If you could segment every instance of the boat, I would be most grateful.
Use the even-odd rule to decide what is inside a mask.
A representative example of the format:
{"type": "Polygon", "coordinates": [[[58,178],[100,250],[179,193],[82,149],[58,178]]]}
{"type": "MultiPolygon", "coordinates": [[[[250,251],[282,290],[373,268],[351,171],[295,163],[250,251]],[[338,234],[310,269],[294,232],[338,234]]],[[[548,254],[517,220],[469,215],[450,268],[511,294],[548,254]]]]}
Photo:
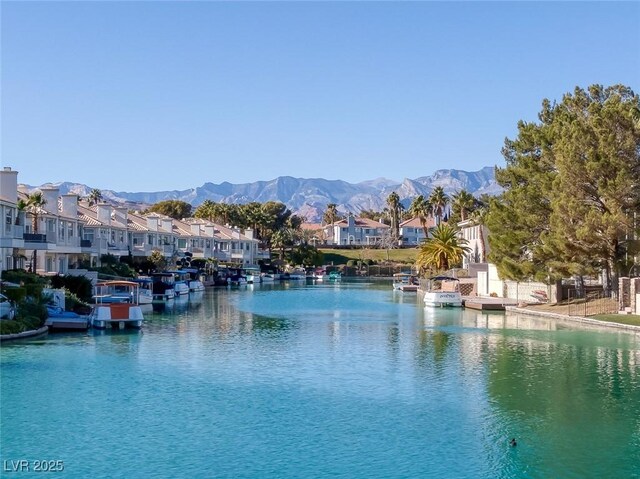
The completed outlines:
{"type": "Polygon", "coordinates": [[[462,307],[462,298],[459,289],[459,281],[457,278],[444,276],[434,276],[429,278],[426,291],[424,295],[424,299],[425,307],[462,307]]]}
{"type": "Polygon", "coordinates": [[[418,278],[414,275],[410,273],[397,273],[393,275],[393,289],[405,292],[418,292],[419,283],[418,278]]]}
{"type": "Polygon", "coordinates": [[[189,293],[189,287],[188,282],[189,274],[181,270],[174,270],[170,271],[165,272],[174,275],[174,282],[173,289],[174,287],[175,296],[188,295],[189,293]]]}
{"type": "Polygon", "coordinates": [[[228,268],[227,284],[232,286],[236,286],[245,285],[248,283],[247,278],[243,274],[243,270],[240,268],[228,268]]]}
{"type": "Polygon", "coordinates": [[[310,279],[316,281],[322,281],[327,277],[326,272],[323,268],[316,268],[315,270],[311,271],[307,274],[307,279],[310,279]]]}
{"type": "Polygon", "coordinates": [[[340,281],[342,277],[341,273],[338,271],[333,271],[329,273],[327,277],[329,281],[340,281]]]}
{"type": "Polygon", "coordinates": [[[187,283],[190,293],[197,292],[201,292],[205,290],[205,287],[199,276],[199,269],[190,268],[186,269],[182,269],[178,272],[183,273],[184,278],[180,278],[187,283]]]}
{"type": "Polygon", "coordinates": [[[167,301],[175,299],[175,291],[174,289],[175,279],[172,273],[152,273],[151,277],[153,282],[152,286],[153,300],[156,301],[167,301]]]}
{"type": "Polygon", "coordinates": [[[245,275],[247,283],[252,284],[261,282],[261,278],[260,269],[257,267],[246,267],[245,270],[245,275]]]}
{"type": "Polygon", "coordinates": [[[287,274],[289,274],[289,275],[288,279],[292,281],[302,281],[306,280],[307,276],[307,275],[306,271],[302,268],[297,267],[299,268],[295,268],[287,274]]]}
{"type": "Polygon", "coordinates": [[[264,272],[266,273],[261,273],[261,282],[265,283],[269,282],[273,282],[276,281],[276,275],[273,273],[268,273],[264,272]]]}
{"type": "Polygon", "coordinates": [[[95,304],[90,315],[89,320],[92,327],[96,329],[106,329],[110,327],[114,329],[122,329],[129,328],[140,329],[144,320],[142,310],[137,300],[139,287],[138,283],[131,281],[107,281],[96,284],[95,304]]]}
{"type": "Polygon", "coordinates": [[[138,278],[133,280],[135,282],[139,285],[138,292],[138,304],[148,304],[152,303],[153,299],[153,280],[150,278],[138,278]]]}

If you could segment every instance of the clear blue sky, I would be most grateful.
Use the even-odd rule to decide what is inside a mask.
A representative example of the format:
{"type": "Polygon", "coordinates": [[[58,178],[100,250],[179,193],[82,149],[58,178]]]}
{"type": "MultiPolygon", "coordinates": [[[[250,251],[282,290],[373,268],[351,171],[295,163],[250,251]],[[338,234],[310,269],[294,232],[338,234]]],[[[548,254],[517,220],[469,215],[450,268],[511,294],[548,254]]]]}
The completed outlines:
{"type": "Polygon", "coordinates": [[[640,2],[606,2],[499,2],[495,3],[377,2],[312,3],[308,2],[1,2],[1,121],[1,164],[20,170],[19,181],[31,184],[66,180],[119,191],[150,191],[196,187],[207,181],[240,183],[271,179],[283,175],[360,181],[382,177],[399,180],[427,175],[440,168],[476,169],[504,162],[500,153],[504,138],[514,136],[518,119],[535,120],[543,98],[558,99],[578,85],[623,83],[640,90],[640,2]]]}

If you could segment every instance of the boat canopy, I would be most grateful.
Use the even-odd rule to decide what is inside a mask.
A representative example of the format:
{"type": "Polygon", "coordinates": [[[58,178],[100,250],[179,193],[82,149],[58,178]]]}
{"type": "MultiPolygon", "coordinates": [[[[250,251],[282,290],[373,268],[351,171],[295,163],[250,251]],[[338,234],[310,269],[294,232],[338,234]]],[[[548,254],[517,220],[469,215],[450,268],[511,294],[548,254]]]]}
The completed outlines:
{"type": "Polygon", "coordinates": [[[459,279],[457,278],[445,276],[432,276],[434,277],[430,277],[429,280],[434,281],[459,281],[459,279]]]}
{"type": "Polygon", "coordinates": [[[129,286],[134,287],[138,286],[138,282],[119,280],[111,280],[113,281],[108,281],[100,282],[96,284],[96,287],[119,286],[129,286]]]}

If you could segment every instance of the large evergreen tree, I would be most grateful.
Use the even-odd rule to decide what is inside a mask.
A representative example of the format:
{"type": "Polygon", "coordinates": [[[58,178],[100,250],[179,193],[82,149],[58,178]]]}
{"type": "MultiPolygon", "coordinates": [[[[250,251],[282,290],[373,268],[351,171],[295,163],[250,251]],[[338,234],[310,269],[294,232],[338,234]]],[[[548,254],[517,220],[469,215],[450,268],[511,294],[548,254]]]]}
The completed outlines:
{"type": "Polygon", "coordinates": [[[624,241],[625,234],[633,227],[631,219],[640,207],[640,129],[635,116],[640,104],[640,98],[628,87],[618,85],[606,88],[594,84],[586,90],[577,87],[572,94],[566,94],[559,104],[544,100],[538,123],[519,122],[517,139],[505,141],[503,152],[507,166],[496,170],[496,179],[505,189],[504,194],[492,203],[487,219],[490,232],[491,257],[503,277],[514,279],[537,278],[550,280],[569,275],[579,275],[602,269],[607,272],[608,288],[615,287],[626,245],[624,241]]]}

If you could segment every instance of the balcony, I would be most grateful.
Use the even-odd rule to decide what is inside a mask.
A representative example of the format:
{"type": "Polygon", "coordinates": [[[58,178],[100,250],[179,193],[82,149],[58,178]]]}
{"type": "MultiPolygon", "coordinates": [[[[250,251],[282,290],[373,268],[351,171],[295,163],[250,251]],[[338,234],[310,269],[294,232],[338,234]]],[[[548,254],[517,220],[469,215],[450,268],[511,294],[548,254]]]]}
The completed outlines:
{"type": "Polygon", "coordinates": [[[82,248],[91,248],[92,246],[92,241],[90,240],[82,239],[80,242],[81,249],[82,248]]]}
{"type": "Polygon", "coordinates": [[[42,234],[24,233],[23,238],[25,242],[34,243],[46,243],[47,241],[47,236],[46,234],[42,234]]]}

